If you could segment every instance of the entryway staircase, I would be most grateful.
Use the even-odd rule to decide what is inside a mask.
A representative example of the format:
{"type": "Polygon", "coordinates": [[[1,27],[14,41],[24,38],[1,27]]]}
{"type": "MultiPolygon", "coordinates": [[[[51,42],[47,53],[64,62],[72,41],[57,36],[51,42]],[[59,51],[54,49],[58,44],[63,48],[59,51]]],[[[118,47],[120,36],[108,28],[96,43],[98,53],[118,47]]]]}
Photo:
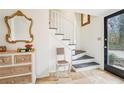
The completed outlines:
{"type": "Polygon", "coordinates": [[[75,31],[73,27],[74,27],[74,24],[64,17],[57,11],[53,10],[50,10],[50,20],[49,18],[50,22],[49,20],[50,24],[49,29],[52,36],[53,36],[63,44],[69,48],[70,48],[72,52],[71,55],[72,60],[71,65],[72,63],[72,69],[77,72],[82,71],[94,69],[99,68],[100,65],[96,62],[95,61],[94,57],[92,57],[88,55],[87,56],[87,52],[83,50],[77,50],[76,48],[76,44],[75,31]],[[69,27],[73,26],[72,27],[71,29],[74,31],[67,31],[68,29],[66,31],[65,27],[64,29],[62,28],[64,23],[62,22],[67,22],[65,23],[68,28],[67,24],[68,26],[69,24],[69,27]]]}
{"type": "Polygon", "coordinates": [[[95,69],[99,67],[99,64],[95,62],[95,61],[94,57],[92,57],[86,54],[86,51],[80,50],[71,50],[73,51],[72,56],[72,69],[77,72],[79,71],[83,71],[88,70],[95,69]]]}

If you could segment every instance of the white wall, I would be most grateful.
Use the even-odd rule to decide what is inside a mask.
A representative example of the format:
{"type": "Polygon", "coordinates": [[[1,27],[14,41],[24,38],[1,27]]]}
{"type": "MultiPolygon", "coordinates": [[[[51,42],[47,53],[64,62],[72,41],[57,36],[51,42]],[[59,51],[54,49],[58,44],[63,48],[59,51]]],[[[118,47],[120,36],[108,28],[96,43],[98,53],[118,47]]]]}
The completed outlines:
{"type": "Polygon", "coordinates": [[[74,14],[76,15],[76,25],[77,23],[76,27],[77,25],[76,30],[76,49],[82,50],[80,49],[82,49],[81,44],[82,44],[81,41],[82,43],[81,37],[82,39],[81,35],[82,37],[81,32],[82,32],[81,29],[82,31],[81,24],[81,15],[78,13],[74,14]]]}
{"type": "MultiPolygon", "coordinates": [[[[49,40],[49,33],[48,28],[49,15],[49,11],[47,10],[43,10],[22,10],[27,16],[32,17],[33,21],[33,23],[32,32],[34,36],[34,40],[33,44],[36,50],[36,71],[37,77],[41,77],[46,76],[49,74],[49,70],[50,72],[54,72],[55,71],[56,53],[56,45],[60,45],[61,46],[59,43],[57,44],[58,41],[52,40],[55,38],[50,39],[50,43],[49,40]]],[[[76,35],[77,41],[77,49],[87,50],[89,54],[97,59],[95,60],[103,65],[104,63],[103,41],[104,35],[104,30],[103,17],[92,17],[91,20],[91,24],[84,27],[81,27],[80,24],[80,16],[79,14],[69,13],[65,12],[67,13],[63,13],[69,20],[73,21],[76,25],[75,29],[77,29],[76,35]],[[99,41],[97,40],[99,36],[102,39],[99,41]]],[[[19,47],[23,47],[25,44],[26,43],[21,43],[11,44],[6,42],[5,37],[5,36],[7,32],[7,28],[4,21],[4,16],[9,15],[17,11],[15,10],[0,10],[0,45],[6,45],[8,49],[15,49],[19,47]]],[[[69,55],[70,51],[66,48],[68,52],[67,54],[69,55]]],[[[69,60],[69,57],[68,58],[69,60]]]]}
{"type": "MultiPolygon", "coordinates": [[[[34,39],[33,44],[36,50],[36,73],[37,77],[40,77],[48,75],[49,67],[49,39],[48,24],[49,14],[48,10],[42,10],[44,9],[38,10],[33,10],[29,9],[31,10],[23,10],[21,11],[29,17],[32,17],[33,21],[32,32],[34,36],[34,39]]],[[[19,47],[24,47],[25,43],[21,43],[11,44],[6,42],[5,37],[5,36],[7,32],[7,28],[4,21],[4,16],[10,15],[15,12],[17,11],[15,10],[0,10],[0,45],[6,45],[8,49],[15,49],[19,47]]]]}
{"type": "Polygon", "coordinates": [[[82,49],[87,51],[88,55],[95,57],[96,62],[97,62],[103,65],[103,44],[104,28],[103,17],[99,17],[91,16],[91,23],[88,25],[81,27],[81,47],[82,49]],[[98,40],[98,38],[101,38],[101,40],[98,40]]]}
{"type": "MultiPolygon", "coordinates": [[[[91,16],[91,23],[88,25],[81,27],[81,33],[80,31],[81,37],[80,35],[81,39],[80,37],[81,48],[82,50],[86,50],[88,54],[94,57],[95,57],[96,62],[100,63],[103,69],[104,65],[104,17],[117,11],[119,11],[114,9],[107,11],[108,12],[101,14],[103,15],[95,16],[91,16]],[[101,38],[101,40],[98,40],[98,38],[101,38]]],[[[93,9],[92,11],[94,11],[93,9]]]]}

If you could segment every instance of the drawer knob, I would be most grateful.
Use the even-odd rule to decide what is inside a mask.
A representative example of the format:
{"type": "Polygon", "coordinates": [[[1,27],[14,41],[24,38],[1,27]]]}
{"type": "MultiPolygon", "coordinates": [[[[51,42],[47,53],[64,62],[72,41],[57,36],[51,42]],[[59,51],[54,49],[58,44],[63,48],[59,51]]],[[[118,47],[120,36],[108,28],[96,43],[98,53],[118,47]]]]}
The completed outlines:
{"type": "Polygon", "coordinates": [[[5,63],[4,59],[0,59],[0,63],[5,63]]]}
{"type": "Polygon", "coordinates": [[[13,84],[16,82],[13,80],[10,82],[13,84]]]}
{"type": "Polygon", "coordinates": [[[22,58],[23,62],[25,59],[26,58],[22,58]]]}
{"type": "Polygon", "coordinates": [[[4,60],[0,59],[0,63],[4,62],[2,61],[4,60]]]}
{"type": "Polygon", "coordinates": [[[5,63],[5,60],[3,58],[3,63],[5,63]]]}

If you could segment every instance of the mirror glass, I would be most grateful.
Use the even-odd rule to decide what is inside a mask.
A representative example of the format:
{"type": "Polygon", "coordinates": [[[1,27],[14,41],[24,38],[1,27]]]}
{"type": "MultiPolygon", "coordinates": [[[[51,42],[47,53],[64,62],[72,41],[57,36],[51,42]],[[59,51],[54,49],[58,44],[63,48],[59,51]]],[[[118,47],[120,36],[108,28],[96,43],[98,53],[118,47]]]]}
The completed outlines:
{"type": "Polygon", "coordinates": [[[13,18],[8,21],[9,25],[10,25],[11,33],[10,39],[13,41],[20,40],[30,40],[31,39],[30,36],[29,31],[30,23],[32,23],[28,20],[24,18],[26,17],[21,16],[17,16],[13,18]]]}

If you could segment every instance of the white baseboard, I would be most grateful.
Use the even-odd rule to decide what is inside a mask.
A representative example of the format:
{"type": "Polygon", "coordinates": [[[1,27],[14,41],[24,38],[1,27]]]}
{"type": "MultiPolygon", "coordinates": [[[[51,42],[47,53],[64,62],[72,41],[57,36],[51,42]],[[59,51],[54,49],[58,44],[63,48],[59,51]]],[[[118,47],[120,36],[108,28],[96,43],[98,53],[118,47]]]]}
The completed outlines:
{"type": "Polygon", "coordinates": [[[41,75],[37,75],[36,78],[40,78],[47,77],[49,76],[49,72],[48,74],[41,75]]]}
{"type": "Polygon", "coordinates": [[[102,65],[100,65],[99,69],[104,70],[104,66],[102,65]]]}

